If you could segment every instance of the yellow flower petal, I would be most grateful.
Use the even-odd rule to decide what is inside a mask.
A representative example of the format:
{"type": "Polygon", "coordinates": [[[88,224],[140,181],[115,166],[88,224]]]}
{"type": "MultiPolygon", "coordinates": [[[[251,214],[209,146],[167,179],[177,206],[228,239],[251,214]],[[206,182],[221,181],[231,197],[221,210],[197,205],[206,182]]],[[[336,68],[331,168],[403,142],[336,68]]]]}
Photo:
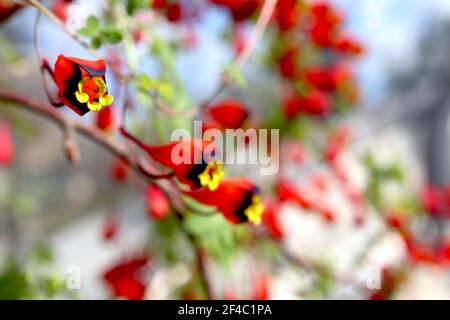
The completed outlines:
{"type": "Polygon", "coordinates": [[[256,225],[260,224],[262,219],[262,215],[264,211],[264,207],[261,201],[261,197],[258,195],[254,195],[252,198],[252,203],[244,212],[248,219],[248,221],[256,225]]]}
{"type": "Polygon", "coordinates": [[[81,91],[77,91],[75,92],[76,98],[80,103],[84,103],[88,102],[89,98],[89,95],[85,93],[79,92],[81,91]]]}
{"type": "Polygon", "coordinates": [[[88,102],[87,105],[90,110],[94,112],[99,112],[102,107],[102,105],[98,102],[88,102]]]}
{"type": "Polygon", "coordinates": [[[223,169],[222,168],[222,164],[213,161],[211,162],[210,162],[202,173],[198,175],[198,177],[200,181],[200,185],[202,186],[206,186],[210,189],[208,190],[214,191],[219,187],[220,181],[224,175],[223,169]]]}
{"type": "Polygon", "coordinates": [[[100,96],[99,101],[102,106],[108,106],[112,104],[114,100],[114,97],[110,95],[106,95],[104,96],[100,96]]]}

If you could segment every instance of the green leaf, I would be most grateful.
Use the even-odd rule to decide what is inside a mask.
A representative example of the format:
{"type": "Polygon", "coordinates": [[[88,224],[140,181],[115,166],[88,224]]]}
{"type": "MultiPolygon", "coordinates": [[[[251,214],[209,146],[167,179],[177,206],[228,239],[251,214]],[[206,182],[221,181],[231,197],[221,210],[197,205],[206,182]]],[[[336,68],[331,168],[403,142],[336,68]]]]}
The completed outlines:
{"type": "Polygon", "coordinates": [[[78,30],[78,33],[82,36],[88,37],[92,38],[98,34],[98,30],[100,26],[100,22],[99,21],[95,16],[92,15],[88,17],[86,21],[86,25],[82,28],[78,30]]]}
{"type": "Polygon", "coordinates": [[[91,39],[91,46],[95,49],[97,49],[101,47],[102,43],[102,39],[100,37],[96,36],[91,39]]]}
{"type": "Polygon", "coordinates": [[[6,263],[0,272],[0,300],[9,299],[14,300],[26,298],[30,295],[31,290],[27,275],[23,271],[19,266],[13,263],[6,263]]]}
{"type": "Polygon", "coordinates": [[[92,37],[96,35],[97,34],[97,30],[91,29],[87,27],[84,27],[78,30],[78,34],[85,37],[92,37]]]}
{"type": "Polygon", "coordinates": [[[88,27],[90,29],[98,29],[100,27],[100,23],[97,17],[91,15],[87,18],[86,23],[86,27],[88,27]]]}
{"type": "Polygon", "coordinates": [[[34,258],[38,264],[39,263],[46,264],[52,262],[54,258],[53,253],[51,249],[48,244],[46,244],[42,243],[36,247],[34,254],[34,258]]]}
{"type": "Polygon", "coordinates": [[[103,41],[112,44],[118,44],[123,38],[122,33],[119,28],[116,27],[111,25],[112,26],[106,26],[100,30],[100,35],[103,41]]]}

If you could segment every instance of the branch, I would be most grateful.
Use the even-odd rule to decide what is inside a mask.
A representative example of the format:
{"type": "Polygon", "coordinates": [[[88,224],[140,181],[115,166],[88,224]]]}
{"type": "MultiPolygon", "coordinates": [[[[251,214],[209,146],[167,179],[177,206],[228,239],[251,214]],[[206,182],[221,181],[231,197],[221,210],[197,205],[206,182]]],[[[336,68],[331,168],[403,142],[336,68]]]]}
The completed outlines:
{"type": "MultiPolygon", "coordinates": [[[[142,165],[139,160],[134,158],[125,143],[118,139],[106,134],[98,128],[85,124],[82,122],[69,117],[47,103],[38,101],[24,96],[0,89],[0,100],[3,100],[14,103],[26,110],[44,117],[60,126],[65,134],[67,141],[68,130],[80,133],[81,134],[113,154],[124,159],[138,176],[145,179],[158,179],[166,177],[169,178],[171,177],[153,167],[149,163],[145,163],[146,171],[146,175],[142,171],[142,165]]],[[[184,205],[178,193],[161,180],[158,184],[168,195],[172,199],[172,203],[177,210],[184,211],[184,205]]],[[[74,139],[72,134],[70,140],[74,139]]],[[[71,148],[75,148],[72,143],[71,148]]],[[[77,151],[73,149],[69,152],[77,151]]]]}
{"type": "Polygon", "coordinates": [[[260,15],[250,36],[243,49],[237,57],[235,62],[242,67],[246,62],[253,52],[259,40],[263,34],[271,18],[278,0],[266,0],[263,7],[260,15]]]}

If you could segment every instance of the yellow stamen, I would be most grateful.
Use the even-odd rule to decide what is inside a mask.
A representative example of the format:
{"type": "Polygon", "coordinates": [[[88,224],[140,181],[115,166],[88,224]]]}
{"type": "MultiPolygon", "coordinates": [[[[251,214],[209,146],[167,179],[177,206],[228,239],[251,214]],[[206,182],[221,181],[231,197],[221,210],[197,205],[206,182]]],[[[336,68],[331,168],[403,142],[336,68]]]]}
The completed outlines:
{"type": "Polygon", "coordinates": [[[224,174],[222,167],[222,164],[213,161],[209,163],[208,164],[205,170],[198,176],[200,181],[201,186],[208,186],[209,190],[213,191],[217,189],[220,183],[220,180],[223,178],[224,174]]]}
{"type": "Polygon", "coordinates": [[[114,99],[113,96],[107,94],[106,82],[100,77],[84,77],[78,84],[78,89],[75,93],[76,99],[81,103],[87,103],[87,107],[94,112],[100,111],[103,106],[108,106],[112,104],[114,99]]]}
{"type": "Polygon", "coordinates": [[[75,94],[78,101],[82,103],[85,103],[89,101],[89,95],[85,93],[82,93],[78,91],[76,91],[75,94]]]}
{"type": "Polygon", "coordinates": [[[249,221],[256,225],[260,224],[262,219],[262,215],[264,211],[264,207],[262,203],[261,198],[259,195],[253,195],[251,204],[244,212],[244,213],[247,217],[249,221]]]}
{"type": "Polygon", "coordinates": [[[97,112],[101,110],[102,106],[103,105],[99,102],[87,102],[87,105],[90,110],[94,112],[97,112]]]}

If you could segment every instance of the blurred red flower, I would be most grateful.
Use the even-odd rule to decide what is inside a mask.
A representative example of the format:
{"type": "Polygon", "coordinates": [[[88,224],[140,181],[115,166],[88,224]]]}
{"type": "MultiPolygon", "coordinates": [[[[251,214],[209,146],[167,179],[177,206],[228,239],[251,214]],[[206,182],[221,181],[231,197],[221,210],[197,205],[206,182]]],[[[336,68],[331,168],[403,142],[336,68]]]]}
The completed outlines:
{"type": "Polygon", "coordinates": [[[241,128],[244,122],[248,117],[248,112],[243,104],[238,99],[232,98],[227,98],[229,99],[224,99],[208,107],[207,112],[210,117],[223,128],[230,129],[236,129],[241,128]]]}
{"type": "Polygon", "coordinates": [[[149,261],[149,257],[145,255],[142,255],[131,258],[133,259],[123,259],[109,269],[104,273],[103,278],[110,286],[115,297],[123,297],[132,300],[139,300],[143,299],[147,286],[139,272],[146,266],[149,261]]]}
{"type": "Polygon", "coordinates": [[[96,124],[99,129],[107,131],[114,128],[116,125],[116,116],[114,110],[112,106],[106,108],[102,108],[96,115],[96,124]]]}
{"type": "Polygon", "coordinates": [[[297,0],[278,0],[275,11],[274,16],[275,20],[279,27],[280,31],[284,32],[289,30],[293,28],[297,24],[299,17],[299,12],[297,8],[298,5],[297,0]]]}
{"type": "Polygon", "coordinates": [[[286,115],[289,119],[294,117],[300,113],[318,116],[325,116],[331,112],[332,108],[332,99],[325,93],[318,90],[314,89],[304,96],[295,95],[291,95],[284,103],[284,111],[286,115]]]}
{"type": "Polygon", "coordinates": [[[189,192],[184,193],[203,204],[216,207],[231,223],[240,223],[249,221],[255,224],[259,224],[261,221],[264,208],[261,198],[259,188],[249,180],[245,178],[232,178],[228,179],[224,179],[216,190],[212,191],[207,188],[204,188],[189,192]]]}
{"type": "Polygon", "coordinates": [[[166,167],[171,169],[173,174],[180,183],[188,185],[191,189],[200,188],[206,186],[212,190],[217,189],[220,181],[224,174],[220,163],[216,163],[212,158],[217,151],[213,142],[204,140],[190,139],[186,139],[159,146],[148,145],[132,135],[122,128],[121,131],[123,135],[134,142],[150,156],[154,160],[166,167]]]}
{"type": "Polygon", "coordinates": [[[12,161],[14,157],[14,146],[11,132],[9,124],[4,121],[0,121],[0,166],[8,166],[12,161]]]}
{"type": "Polygon", "coordinates": [[[148,207],[148,212],[149,216],[157,220],[164,219],[170,212],[170,203],[168,198],[164,192],[155,184],[151,183],[148,187],[146,191],[146,196],[148,207]]]}

